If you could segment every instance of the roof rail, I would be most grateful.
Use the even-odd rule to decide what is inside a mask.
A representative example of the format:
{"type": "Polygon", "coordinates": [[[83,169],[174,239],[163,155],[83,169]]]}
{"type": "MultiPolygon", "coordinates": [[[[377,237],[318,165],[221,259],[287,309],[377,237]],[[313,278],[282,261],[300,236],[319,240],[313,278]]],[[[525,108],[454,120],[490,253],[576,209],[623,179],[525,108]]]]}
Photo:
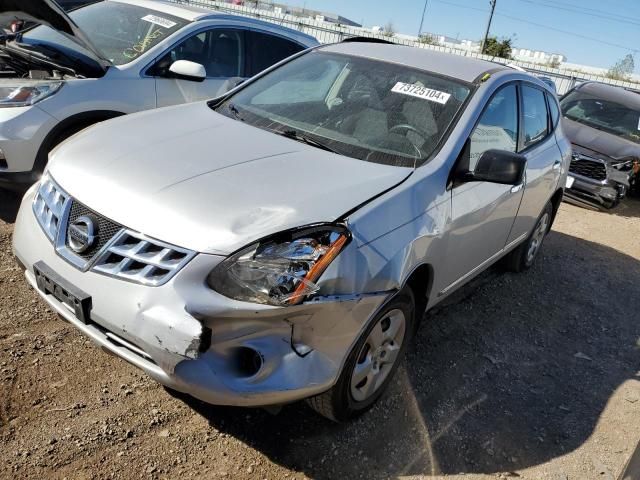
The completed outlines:
{"type": "Polygon", "coordinates": [[[348,37],[342,40],[340,43],[372,43],[387,44],[396,45],[395,43],[390,41],[374,37],[356,36],[351,36],[353,37],[348,37]]]}

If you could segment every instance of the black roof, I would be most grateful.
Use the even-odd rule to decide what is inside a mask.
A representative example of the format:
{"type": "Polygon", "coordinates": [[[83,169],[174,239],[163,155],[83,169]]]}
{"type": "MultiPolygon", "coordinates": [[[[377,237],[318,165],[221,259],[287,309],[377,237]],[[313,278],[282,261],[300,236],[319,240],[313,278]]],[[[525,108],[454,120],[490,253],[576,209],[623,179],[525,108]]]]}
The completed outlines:
{"type": "Polygon", "coordinates": [[[633,109],[640,110],[640,92],[617,86],[596,82],[586,82],[576,87],[576,90],[587,93],[601,99],[621,104],[633,109]]]}

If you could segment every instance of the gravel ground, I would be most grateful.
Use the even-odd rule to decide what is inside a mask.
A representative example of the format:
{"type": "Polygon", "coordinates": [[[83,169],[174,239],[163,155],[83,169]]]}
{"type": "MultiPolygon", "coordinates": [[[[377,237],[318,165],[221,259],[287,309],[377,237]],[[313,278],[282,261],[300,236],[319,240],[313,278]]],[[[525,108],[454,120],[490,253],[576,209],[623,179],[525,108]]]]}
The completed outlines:
{"type": "Polygon", "coordinates": [[[446,478],[616,479],[640,438],[640,202],[630,200],[614,213],[598,213],[564,204],[536,266],[524,275],[502,274],[492,269],[425,317],[416,341],[389,392],[371,412],[349,424],[335,425],[314,414],[304,403],[288,406],[275,416],[260,410],[213,407],[189,398],[174,396],[130,365],[95,348],[86,338],[52,314],[30,289],[12,260],[10,241],[17,200],[0,191],[0,478],[235,478],[244,479],[361,478],[446,478]]]}

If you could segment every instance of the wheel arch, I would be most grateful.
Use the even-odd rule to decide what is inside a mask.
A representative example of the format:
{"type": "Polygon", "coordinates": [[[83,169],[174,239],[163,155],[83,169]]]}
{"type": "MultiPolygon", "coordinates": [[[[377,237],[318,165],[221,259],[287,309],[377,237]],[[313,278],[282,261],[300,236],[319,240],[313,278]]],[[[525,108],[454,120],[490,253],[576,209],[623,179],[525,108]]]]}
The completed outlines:
{"type": "Polygon", "coordinates": [[[34,172],[42,172],[48,160],[48,154],[59,143],[75,133],[85,128],[97,123],[124,115],[124,112],[109,110],[94,110],[75,114],[68,117],[56,124],[46,136],[40,146],[37,153],[32,170],[34,172]]]}
{"type": "Polygon", "coordinates": [[[561,203],[564,195],[564,190],[560,187],[553,195],[550,200],[552,207],[552,218],[549,226],[549,230],[550,230],[554,222],[561,203]]]}
{"type": "Polygon", "coordinates": [[[422,317],[426,310],[433,285],[434,273],[432,265],[425,263],[416,266],[409,274],[403,283],[403,287],[410,287],[413,293],[415,301],[416,323],[417,324],[421,321],[422,317]]]}

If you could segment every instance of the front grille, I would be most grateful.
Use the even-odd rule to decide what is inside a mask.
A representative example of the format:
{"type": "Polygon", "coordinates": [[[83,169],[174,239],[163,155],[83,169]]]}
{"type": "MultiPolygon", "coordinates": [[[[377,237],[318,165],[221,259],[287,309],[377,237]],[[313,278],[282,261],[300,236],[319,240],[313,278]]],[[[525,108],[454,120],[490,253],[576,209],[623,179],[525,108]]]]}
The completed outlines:
{"type": "Polygon", "coordinates": [[[571,162],[569,170],[572,173],[597,180],[601,181],[606,180],[607,176],[605,164],[601,161],[593,159],[593,160],[580,155],[575,155],[571,162]]]}
{"type": "Polygon", "coordinates": [[[167,282],[187,263],[194,257],[194,252],[170,245],[128,230],[122,232],[105,250],[94,263],[92,270],[96,272],[112,276],[129,281],[149,286],[158,286],[167,282]]]}
{"type": "Polygon", "coordinates": [[[42,228],[50,241],[54,241],[57,236],[64,209],[65,203],[69,198],[63,191],[49,176],[45,176],[41,181],[40,185],[34,199],[33,208],[34,213],[39,224],[42,228]]]}
{"type": "Polygon", "coordinates": [[[167,282],[197,254],[193,251],[174,246],[130,230],[90,209],[67,194],[46,174],[42,180],[34,198],[33,210],[39,224],[60,255],[77,268],[83,271],[87,270],[152,287],[159,286],[167,282]],[[79,253],[73,250],[69,244],[67,230],[72,223],[83,216],[89,217],[96,228],[97,241],[88,249],[79,253]]]}
{"type": "MultiPolygon", "coordinates": [[[[106,218],[90,209],[79,202],[72,200],[68,221],[67,225],[71,225],[74,221],[83,216],[87,216],[93,219],[97,227],[97,240],[93,246],[81,253],[74,253],[87,261],[92,259],[113,237],[123,229],[122,226],[106,218]]],[[[67,237],[67,246],[69,246],[69,241],[67,237]]]]}

